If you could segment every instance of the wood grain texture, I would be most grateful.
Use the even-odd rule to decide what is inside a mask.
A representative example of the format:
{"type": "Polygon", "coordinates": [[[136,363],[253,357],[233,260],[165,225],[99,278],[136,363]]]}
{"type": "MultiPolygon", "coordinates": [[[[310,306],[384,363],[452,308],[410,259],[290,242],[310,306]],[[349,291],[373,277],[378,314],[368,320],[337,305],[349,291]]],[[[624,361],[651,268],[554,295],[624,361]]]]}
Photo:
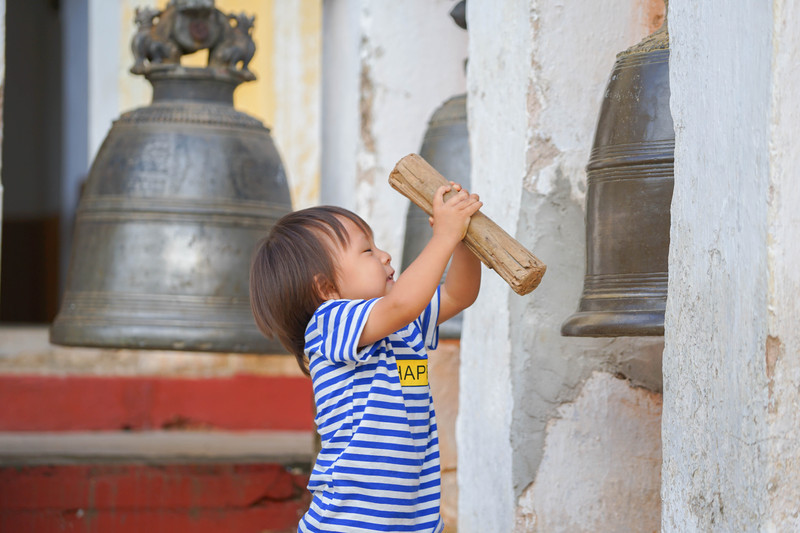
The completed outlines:
{"type": "MultiPolygon", "coordinates": [[[[520,295],[528,294],[538,286],[546,270],[546,265],[488,217],[479,211],[472,216],[464,241],[468,248],[488,267],[494,270],[520,295]]],[[[437,189],[442,185],[450,185],[448,181],[418,154],[411,154],[399,160],[389,177],[389,182],[392,187],[408,198],[430,216],[432,212],[432,200],[437,189]]],[[[452,191],[444,197],[455,193],[452,191]]]]}

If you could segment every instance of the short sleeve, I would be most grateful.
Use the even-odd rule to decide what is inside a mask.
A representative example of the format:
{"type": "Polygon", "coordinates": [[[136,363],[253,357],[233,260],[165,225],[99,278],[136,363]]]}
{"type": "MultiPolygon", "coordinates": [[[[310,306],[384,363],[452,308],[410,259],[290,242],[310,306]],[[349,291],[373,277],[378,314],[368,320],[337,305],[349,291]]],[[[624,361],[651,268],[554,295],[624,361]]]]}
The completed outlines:
{"type": "Polygon", "coordinates": [[[310,361],[313,356],[322,356],[334,362],[356,362],[368,356],[367,350],[358,351],[358,342],[369,315],[377,299],[368,300],[331,300],[324,303],[317,309],[309,323],[305,333],[305,352],[310,361]]]}
{"type": "Polygon", "coordinates": [[[418,318],[417,322],[423,337],[427,349],[433,350],[437,348],[438,344],[438,331],[439,329],[437,324],[439,316],[440,300],[440,293],[441,287],[438,286],[431,301],[426,308],[418,318]]]}

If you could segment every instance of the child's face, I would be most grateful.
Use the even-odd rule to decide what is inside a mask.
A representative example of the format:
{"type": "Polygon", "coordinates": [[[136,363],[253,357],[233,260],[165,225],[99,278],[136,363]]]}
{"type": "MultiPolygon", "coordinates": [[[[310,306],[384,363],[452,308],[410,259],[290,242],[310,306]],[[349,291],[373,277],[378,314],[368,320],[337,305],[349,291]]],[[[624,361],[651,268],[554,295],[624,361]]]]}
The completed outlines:
{"type": "Polygon", "coordinates": [[[336,246],[334,259],[337,265],[337,275],[338,297],[344,299],[367,299],[385,296],[394,286],[394,270],[390,264],[391,258],[388,253],[376,247],[372,235],[365,232],[349,219],[341,219],[349,238],[349,244],[345,247],[336,246]]]}

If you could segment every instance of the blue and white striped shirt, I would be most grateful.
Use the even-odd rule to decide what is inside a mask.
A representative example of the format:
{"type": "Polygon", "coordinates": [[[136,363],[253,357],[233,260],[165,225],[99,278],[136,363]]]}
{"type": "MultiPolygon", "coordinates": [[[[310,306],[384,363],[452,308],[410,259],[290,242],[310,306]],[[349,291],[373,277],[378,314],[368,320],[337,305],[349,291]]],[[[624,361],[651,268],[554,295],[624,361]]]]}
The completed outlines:
{"type": "Polygon", "coordinates": [[[438,288],[432,301],[414,322],[383,339],[359,349],[357,344],[369,314],[377,300],[330,300],[321,305],[310,320],[305,336],[305,352],[308,357],[317,408],[316,422],[322,445],[308,485],[313,497],[309,510],[301,519],[298,530],[302,532],[440,532],[443,528],[440,512],[440,462],[436,419],[427,374],[427,349],[435,349],[438,343],[438,320],[440,296],[438,288]]]}

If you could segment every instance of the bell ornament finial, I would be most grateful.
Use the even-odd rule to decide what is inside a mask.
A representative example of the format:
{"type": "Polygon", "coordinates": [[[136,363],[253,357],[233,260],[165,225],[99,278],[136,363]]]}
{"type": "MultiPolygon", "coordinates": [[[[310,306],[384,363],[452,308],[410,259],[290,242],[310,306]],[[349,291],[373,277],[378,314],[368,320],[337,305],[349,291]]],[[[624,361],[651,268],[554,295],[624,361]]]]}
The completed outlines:
{"type": "MultiPolygon", "coordinates": [[[[206,70],[225,73],[242,81],[254,81],[255,75],[247,68],[255,52],[255,45],[251,35],[255,17],[244,14],[225,14],[214,6],[214,0],[172,0],[163,11],[147,7],[136,9],[134,20],[138,28],[130,44],[135,60],[130,72],[148,77],[154,71],[172,71],[177,76],[189,69],[179,70],[181,57],[205,49],[209,50],[209,61],[206,70]]],[[[191,76],[198,76],[195,71],[191,76]]]]}

